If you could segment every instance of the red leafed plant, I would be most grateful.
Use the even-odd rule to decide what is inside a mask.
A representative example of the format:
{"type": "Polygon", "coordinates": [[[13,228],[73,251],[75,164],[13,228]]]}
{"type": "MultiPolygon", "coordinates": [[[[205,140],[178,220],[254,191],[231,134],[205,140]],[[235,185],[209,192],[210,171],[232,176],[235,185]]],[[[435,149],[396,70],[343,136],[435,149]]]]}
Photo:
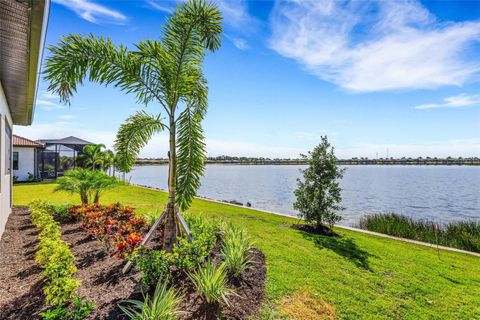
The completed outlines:
{"type": "Polygon", "coordinates": [[[147,226],[146,219],[135,217],[134,208],[122,206],[118,203],[105,206],[96,204],[84,207],[80,206],[70,208],[69,212],[71,216],[82,221],[82,227],[86,233],[91,235],[103,243],[109,251],[114,245],[112,256],[124,257],[132,253],[134,249],[138,247],[142,241],[142,234],[145,230],[147,226]]]}

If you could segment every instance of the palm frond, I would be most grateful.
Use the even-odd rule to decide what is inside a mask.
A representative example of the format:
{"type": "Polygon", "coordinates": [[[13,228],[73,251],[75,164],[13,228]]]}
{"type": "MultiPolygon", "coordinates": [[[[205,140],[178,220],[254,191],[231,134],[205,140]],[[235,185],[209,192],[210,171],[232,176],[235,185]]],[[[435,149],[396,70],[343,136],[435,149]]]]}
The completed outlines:
{"type": "Polygon", "coordinates": [[[129,51],[125,46],[115,46],[110,39],[98,38],[92,34],[84,36],[76,34],[72,34],[63,38],[58,44],[49,47],[51,55],[46,60],[44,75],[49,82],[48,90],[59,95],[62,102],[70,103],[70,99],[87,76],[90,81],[106,85],[113,85],[128,93],[135,93],[138,103],[147,104],[155,99],[163,104],[163,97],[158,93],[163,91],[158,87],[162,83],[155,77],[159,72],[154,73],[151,68],[146,68],[136,54],[129,51]]]}
{"type": "Polygon", "coordinates": [[[162,131],[165,127],[161,119],[159,114],[155,116],[150,115],[143,111],[140,111],[128,118],[125,123],[120,126],[116,139],[114,148],[115,148],[117,155],[117,166],[124,172],[129,172],[134,164],[139,152],[148,142],[154,134],[162,131]]]}
{"type": "Polygon", "coordinates": [[[176,193],[176,200],[181,210],[186,210],[189,206],[195,195],[197,190],[200,186],[200,179],[203,174],[204,164],[204,160],[206,157],[206,151],[203,130],[201,126],[201,114],[195,112],[194,108],[186,108],[179,117],[177,128],[177,170],[176,193]]]}

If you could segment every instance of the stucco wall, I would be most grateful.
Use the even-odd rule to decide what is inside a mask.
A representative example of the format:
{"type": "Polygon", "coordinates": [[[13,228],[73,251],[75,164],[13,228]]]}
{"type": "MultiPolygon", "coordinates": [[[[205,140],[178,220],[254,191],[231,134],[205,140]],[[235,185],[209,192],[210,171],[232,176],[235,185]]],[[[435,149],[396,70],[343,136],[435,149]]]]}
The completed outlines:
{"type": "Polygon", "coordinates": [[[12,185],[11,174],[7,173],[6,174],[5,155],[6,150],[5,145],[6,138],[5,129],[5,125],[8,121],[9,126],[12,128],[12,121],[9,109],[6,100],[3,89],[0,82],[0,235],[3,233],[7,219],[11,212],[11,199],[12,185]]]}
{"type": "Polygon", "coordinates": [[[18,170],[13,170],[13,176],[18,177],[18,181],[27,181],[29,173],[35,174],[35,167],[34,169],[35,161],[35,148],[21,147],[13,147],[13,152],[18,152],[18,170]]]}

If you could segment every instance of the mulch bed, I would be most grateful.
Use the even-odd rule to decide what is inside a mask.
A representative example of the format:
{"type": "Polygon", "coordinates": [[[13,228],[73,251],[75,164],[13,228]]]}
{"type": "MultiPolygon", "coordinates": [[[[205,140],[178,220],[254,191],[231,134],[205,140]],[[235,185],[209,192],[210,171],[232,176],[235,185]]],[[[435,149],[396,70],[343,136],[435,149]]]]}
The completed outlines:
{"type": "Polygon", "coordinates": [[[325,226],[321,226],[318,228],[308,224],[294,224],[290,226],[292,227],[291,228],[302,231],[307,232],[305,233],[320,235],[332,237],[340,237],[340,235],[331,229],[325,226]]]}
{"type": "MultiPolygon", "coordinates": [[[[31,223],[28,209],[24,207],[16,207],[10,217],[0,243],[0,319],[38,319],[38,313],[45,310],[42,281],[40,277],[40,268],[34,263],[35,247],[37,243],[37,231],[31,223]]],[[[117,305],[121,301],[127,299],[141,299],[140,274],[135,268],[125,275],[120,272],[126,262],[111,256],[102,244],[83,232],[79,222],[63,222],[62,227],[62,239],[70,244],[78,270],[75,276],[82,282],[77,293],[96,303],[91,319],[125,319],[117,305]]],[[[235,288],[237,295],[232,298],[229,306],[225,306],[221,309],[222,319],[245,320],[257,311],[263,298],[266,273],[265,255],[257,250],[253,250],[251,256],[253,268],[248,270],[241,281],[230,279],[230,285],[235,288]]],[[[175,288],[184,295],[182,310],[187,311],[181,320],[214,319],[218,316],[217,307],[209,305],[197,294],[191,281],[184,275],[177,275],[174,280],[175,288]]],[[[218,259],[218,247],[212,255],[218,259]]]]}

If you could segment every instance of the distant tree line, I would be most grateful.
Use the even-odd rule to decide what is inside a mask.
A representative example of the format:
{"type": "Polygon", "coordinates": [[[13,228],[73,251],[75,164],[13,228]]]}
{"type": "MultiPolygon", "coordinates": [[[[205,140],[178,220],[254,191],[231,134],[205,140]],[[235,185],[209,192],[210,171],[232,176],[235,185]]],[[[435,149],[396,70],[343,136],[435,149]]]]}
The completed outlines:
{"type": "MultiPolygon", "coordinates": [[[[480,166],[480,157],[448,157],[444,158],[432,157],[420,157],[414,158],[410,157],[394,158],[382,158],[370,159],[367,157],[354,158],[348,159],[337,159],[338,165],[463,165],[480,166]]],[[[308,163],[304,159],[298,158],[279,158],[257,157],[242,157],[221,155],[223,156],[208,157],[205,162],[210,163],[237,164],[256,164],[260,165],[273,164],[283,164],[287,165],[304,164],[308,163]]],[[[137,165],[148,164],[157,164],[168,163],[168,159],[158,158],[139,158],[136,162],[137,165]]]]}

